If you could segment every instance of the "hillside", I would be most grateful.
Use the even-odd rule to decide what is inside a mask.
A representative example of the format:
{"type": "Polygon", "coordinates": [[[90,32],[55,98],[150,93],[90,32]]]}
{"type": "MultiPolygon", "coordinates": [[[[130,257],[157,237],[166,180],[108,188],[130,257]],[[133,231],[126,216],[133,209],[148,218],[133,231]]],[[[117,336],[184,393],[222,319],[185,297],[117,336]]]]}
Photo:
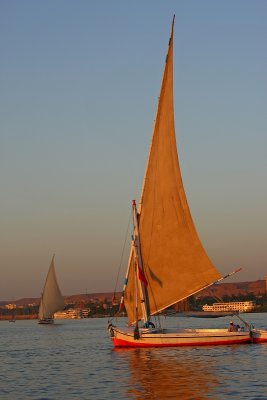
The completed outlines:
{"type": "MultiPolygon", "coordinates": [[[[215,297],[220,299],[226,295],[230,296],[242,294],[253,294],[256,296],[258,296],[266,294],[267,290],[266,286],[267,284],[265,280],[258,280],[256,281],[246,282],[226,283],[222,283],[214,285],[208,289],[202,291],[197,294],[198,298],[209,296],[215,297]]],[[[108,301],[108,302],[112,301],[113,296],[113,292],[96,292],[98,293],[81,294],[77,294],[64,296],[65,302],[67,304],[83,302],[84,303],[97,301],[101,302],[108,301]]],[[[35,305],[39,304],[40,298],[23,298],[16,300],[12,301],[12,303],[23,306],[31,304],[35,305]]],[[[3,306],[11,302],[9,301],[1,301],[0,306],[3,306]]],[[[118,302],[120,296],[119,292],[116,297],[118,302]]]]}
{"type": "Polygon", "coordinates": [[[253,294],[256,296],[262,295],[266,293],[266,284],[265,280],[256,280],[258,281],[247,282],[225,283],[214,285],[208,289],[203,291],[199,293],[197,297],[213,296],[221,298],[225,295],[231,296],[235,295],[236,296],[240,294],[246,295],[247,294],[253,294]]]}

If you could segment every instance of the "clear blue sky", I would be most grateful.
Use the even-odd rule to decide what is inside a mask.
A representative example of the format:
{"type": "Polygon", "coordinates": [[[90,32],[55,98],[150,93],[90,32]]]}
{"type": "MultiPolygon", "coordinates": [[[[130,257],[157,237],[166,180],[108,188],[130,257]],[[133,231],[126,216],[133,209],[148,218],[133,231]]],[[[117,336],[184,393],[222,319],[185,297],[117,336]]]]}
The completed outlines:
{"type": "Polygon", "coordinates": [[[178,1],[108,1],[18,1],[0,1],[0,188],[0,268],[0,301],[40,295],[51,258],[54,252],[59,284],[64,295],[86,292],[113,291],[129,218],[132,198],[139,198],[160,87],[172,16],[176,13],[174,52],[174,83],[177,143],[185,188],[193,217],[202,242],[213,262],[223,274],[241,266],[243,270],[237,277],[239,281],[262,279],[267,273],[267,126],[266,119],[267,81],[267,1],[247,1],[182,0],[178,1]]]}

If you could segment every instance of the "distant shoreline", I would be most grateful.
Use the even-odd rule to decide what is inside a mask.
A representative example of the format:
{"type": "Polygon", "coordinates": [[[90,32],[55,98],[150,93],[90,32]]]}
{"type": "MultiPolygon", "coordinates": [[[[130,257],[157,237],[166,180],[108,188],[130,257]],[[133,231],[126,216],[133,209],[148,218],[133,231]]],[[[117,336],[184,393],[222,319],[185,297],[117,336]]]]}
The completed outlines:
{"type": "MultiPolygon", "coordinates": [[[[102,314],[98,315],[94,315],[84,318],[59,318],[55,319],[55,321],[72,319],[87,319],[104,318],[108,318],[111,316],[109,315],[102,314]]],[[[15,320],[37,320],[38,318],[38,314],[33,314],[31,315],[20,315],[16,316],[15,320]]],[[[0,322],[3,321],[8,321],[12,320],[12,317],[9,315],[4,315],[0,316],[0,322]]],[[[262,313],[266,313],[267,311],[265,310],[259,311],[261,310],[252,310],[254,311],[245,312],[241,314],[262,313]]],[[[117,317],[121,317],[123,316],[119,316],[117,317]]]]}
{"type": "MultiPolygon", "coordinates": [[[[29,319],[30,320],[39,318],[37,314],[33,314],[31,315],[17,315],[15,318],[15,320],[25,320],[29,319]]],[[[1,315],[0,317],[0,321],[7,321],[12,320],[12,317],[9,315],[1,315]]]]}
{"type": "MultiPolygon", "coordinates": [[[[199,295],[199,297],[204,297],[213,295],[221,299],[225,295],[231,296],[235,295],[236,296],[241,294],[244,295],[253,294],[256,296],[266,296],[267,292],[267,276],[266,279],[260,279],[255,281],[235,282],[226,282],[215,285],[211,288],[202,291],[199,295]]],[[[103,301],[107,300],[111,302],[114,296],[114,292],[97,292],[83,294],[85,293],[70,295],[63,295],[66,304],[81,302],[86,302],[96,300],[103,301]]],[[[0,300],[0,307],[10,303],[14,303],[18,305],[25,305],[32,304],[36,305],[40,303],[40,298],[32,297],[23,298],[16,300],[0,300]]],[[[122,296],[120,291],[115,293],[117,297],[122,296]]]]}

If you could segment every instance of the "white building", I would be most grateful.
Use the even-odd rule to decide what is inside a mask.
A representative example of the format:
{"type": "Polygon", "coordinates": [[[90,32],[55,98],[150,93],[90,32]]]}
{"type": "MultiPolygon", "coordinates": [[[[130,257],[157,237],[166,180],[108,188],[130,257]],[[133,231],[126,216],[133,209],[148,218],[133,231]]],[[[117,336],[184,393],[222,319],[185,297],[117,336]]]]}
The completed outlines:
{"type": "Polygon", "coordinates": [[[90,310],[88,309],[75,308],[71,308],[65,311],[60,311],[55,313],[54,316],[55,319],[74,319],[87,318],[89,314],[90,310]]]}
{"type": "Polygon", "coordinates": [[[16,304],[8,304],[4,306],[6,307],[4,308],[11,310],[12,309],[16,309],[16,304]]]}
{"type": "Polygon", "coordinates": [[[244,301],[242,302],[235,302],[217,303],[213,303],[213,305],[207,305],[207,304],[202,307],[203,311],[217,312],[222,311],[234,311],[245,312],[252,311],[255,307],[255,302],[253,301],[244,301]]]}

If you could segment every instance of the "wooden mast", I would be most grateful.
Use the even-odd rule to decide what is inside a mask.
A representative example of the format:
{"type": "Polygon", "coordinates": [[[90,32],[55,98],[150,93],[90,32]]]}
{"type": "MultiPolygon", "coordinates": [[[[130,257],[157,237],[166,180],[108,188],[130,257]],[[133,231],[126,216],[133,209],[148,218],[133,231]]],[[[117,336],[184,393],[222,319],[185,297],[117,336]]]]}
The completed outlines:
{"type": "Polygon", "coordinates": [[[136,204],[135,199],[132,202],[133,213],[134,225],[134,249],[136,264],[135,271],[138,284],[139,288],[141,308],[144,322],[144,325],[148,327],[150,313],[149,310],[149,306],[147,292],[146,287],[147,283],[145,278],[141,252],[140,239],[139,233],[138,218],[136,204]]]}

